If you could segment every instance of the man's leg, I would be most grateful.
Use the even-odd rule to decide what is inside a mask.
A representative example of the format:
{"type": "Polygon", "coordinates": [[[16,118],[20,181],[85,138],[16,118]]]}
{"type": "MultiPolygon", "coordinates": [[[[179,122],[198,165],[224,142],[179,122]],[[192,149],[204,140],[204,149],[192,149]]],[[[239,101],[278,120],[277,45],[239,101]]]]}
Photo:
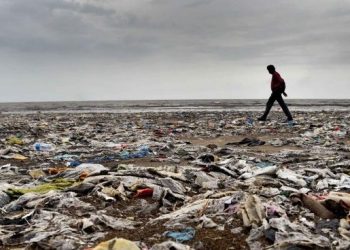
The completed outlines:
{"type": "Polygon", "coordinates": [[[278,94],[278,96],[276,96],[276,99],[284,112],[287,117],[288,121],[292,121],[293,119],[291,114],[281,95],[282,94],[278,94]]]}
{"type": "Polygon", "coordinates": [[[261,120],[266,120],[267,117],[276,99],[276,95],[273,93],[272,93],[267,103],[266,104],[266,108],[264,113],[262,117],[258,118],[261,120]]]}

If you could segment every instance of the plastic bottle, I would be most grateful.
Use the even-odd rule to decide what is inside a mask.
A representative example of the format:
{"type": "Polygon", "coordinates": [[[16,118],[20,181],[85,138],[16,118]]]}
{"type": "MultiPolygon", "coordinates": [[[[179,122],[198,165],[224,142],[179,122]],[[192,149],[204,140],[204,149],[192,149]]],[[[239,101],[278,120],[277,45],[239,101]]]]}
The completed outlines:
{"type": "Polygon", "coordinates": [[[50,151],[54,150],[54,146],[52,144],[42,143],[37,142],[37,143],[34,144],[33,147],[35,151],[50,151]]]}
{"type": "Polygon", "coordinates": [[[251,117],[248,117],[246,121],[247,125],[249,126],[253,126],[254,121],[253,120],[251,117]]]}

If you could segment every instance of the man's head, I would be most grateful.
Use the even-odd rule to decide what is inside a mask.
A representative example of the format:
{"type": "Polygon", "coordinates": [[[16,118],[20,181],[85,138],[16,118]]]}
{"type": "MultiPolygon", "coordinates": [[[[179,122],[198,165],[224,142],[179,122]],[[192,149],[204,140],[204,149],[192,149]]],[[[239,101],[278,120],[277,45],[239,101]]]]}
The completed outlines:
{"type": "Polygon", "coordinates": [[[269,65],[268,64],[267,69],[270,74],[273,74],[275,71],[275,67],[273,65],[269,65]]]}

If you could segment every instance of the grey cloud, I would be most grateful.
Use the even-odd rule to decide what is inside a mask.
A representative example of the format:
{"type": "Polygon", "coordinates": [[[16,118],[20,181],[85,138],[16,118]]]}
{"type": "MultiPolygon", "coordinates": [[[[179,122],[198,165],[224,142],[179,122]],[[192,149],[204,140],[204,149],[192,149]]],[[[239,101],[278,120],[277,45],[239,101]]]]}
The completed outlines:
{"type": "Polygon", "coordinates": [[[212,0],[195,0],[197,1],[193,1],[184,5],[186,7],[191,7],[189,8],[197,7],[202,5],[206,5],[211,3],[214,1],[212,0]]]}
{"type": "MultiPolygon", "coordinates": [[[[2,0],[0,4],[0,55],[4,58],[12,58],[12,62],[16,67],[31,70],[34,66],[30,63],[36,61],[41,65],[50,65],[47,75],[53,74],[58,71],[62,74],[68,70],[60,65],[86,64],[92,70],[96,67],[96,74],[102,74],[108,82],[115,78],[114,74],[123,75],[125,79],[129,79],[125,72],[136,75],[143,71],[145,76],[133,77],[131,81],[138,82],[147,81],[148,70],[159,71],[159,75],[170,77],[172,70],[179,72],[198,65],[197,70],[185,77],[198,82],[208,64],[213,65],[213,72],[222,70],[231,75],[230,66],[234,67],[251,65],[256,70],[267,63],[276,63],[298,68],[301,80],[308,74],[297,67],[311,68],[324,67],[331,64],[344,65],[350,64],[348,45],[350,34],[347,28],[350,23],[350,18],[347,14],[350,9],[350,3],[346,1],[311,0],[299,1],[276,0],[273,4],[264,0],[175,0],[48,0],[2,0]],[[106,64],[114,68],[109,71],[101,73],[106,64]],[[167,73],[162,72],[159,65],[168,69],[167,73]],[[125,69],[130,69],[131,64],[135,71],[125,69]]],[[[168,80],[155,77],[159,82],[159,86],[168,80]]],[[[343,72],[343,79],[348,76],[343,72]]],[[[154,89],[158,86],[155,82],[154,89]]]]}
{"type": "Polygon", "coordinates": [[[2,46],[16,50],[27,51],[48,51],[60,53],[65,50],[70,53],[80,47],[84,47],[85,41],[89,40],[93,42],[96,35],[99,35],[99,28],[88,22],[95,20],[100,16],[104,17],[115,14],[115,11],[106,9],[91,5],[60,1],[49,1],[41,0],[27,1],[13,0],[0,8],[1,16],[1,21],[0,26],[3,32],[0,34],[2,46]]]}
{"type": "MultiPolygon", "coordinates": [[[[17,21],[17,29],[6,28],[1,37],[2,46],[25,51],[34,52],[78,54],[87,53],[113,56],[121,59],[143,57],[154,53],[158,53],[163,56],[181,56],[181,50],[188,55],[195,56],[197,52],[215,56],[224,60],[237,60],[272,53],[276,46],[297,46],[301,43],[308,43],[310,39],[316,45],[323,42],[312,35],[314,29],[319,28],[321,20],[317,22],[318,13],[319,9],[310,6],[306,10],[292,2],[282,1],[280,5],[268,5],[262,0],[253,5],[251,1],[190,1],[152,1],[153,8],[137,9],[124,11],[118,9],[118,4],[107,1],[111,6],[97,4],[101,1],[49,1],[41,0],[27,1],[13,0],[3,11],[17,17],[21,17],[22,21],[17,21]]],[[[12,18],[7,14],[6,21],[12,18]]],[[[322,24],[327,28],[327,22],[322,24]]]]}

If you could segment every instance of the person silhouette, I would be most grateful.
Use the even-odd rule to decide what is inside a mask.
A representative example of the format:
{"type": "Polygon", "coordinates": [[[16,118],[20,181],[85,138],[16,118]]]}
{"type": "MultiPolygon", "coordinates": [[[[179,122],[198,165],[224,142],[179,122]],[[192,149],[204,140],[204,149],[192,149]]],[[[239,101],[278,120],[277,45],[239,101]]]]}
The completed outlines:
{"type": "Polygon", "coordinates": [[[279,104],[287,117],[287,122],[292,122],[293,120],[292,116],[289,110],[282,97],[282,94],[287,97],[287,95],[285,92],[285,88],[286,88],[284,79],[280,76],[280,75],[275,69],[274,65],[268,65],[267,68],[268,72],[272,75],[271,83],[271,87],[272,93],[266,104],[266,108],[264,114],[260,117],[257,119],[260,121],[266,121],[268,115],[276,99],[279,104]]]}

